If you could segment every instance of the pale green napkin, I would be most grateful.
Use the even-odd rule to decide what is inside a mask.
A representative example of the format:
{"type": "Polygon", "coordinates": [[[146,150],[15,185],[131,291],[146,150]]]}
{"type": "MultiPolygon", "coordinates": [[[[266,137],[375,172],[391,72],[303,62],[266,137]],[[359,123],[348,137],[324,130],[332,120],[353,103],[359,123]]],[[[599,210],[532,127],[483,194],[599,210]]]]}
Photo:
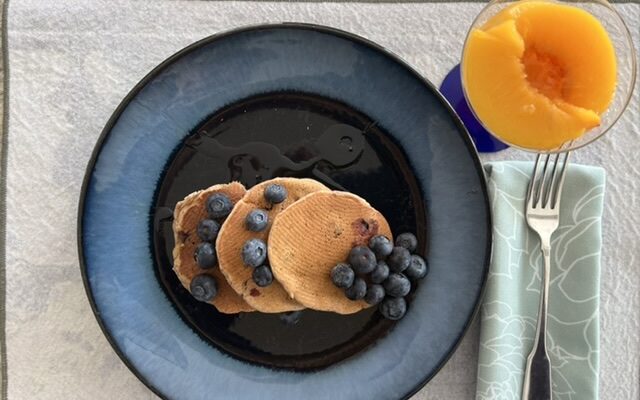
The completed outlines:
{"type": "MultiPolygon", "coordinates": [[[[524,215],[524,203],[528,181],[532,171],[532,163],[518,162],[495,162],[486,165],[493,222],[493,257],[481,313],[480,348],[476,400],[520,400],[525,360],[532,347],[539,301],[542,258],[538,236],[527,227],[524,215]]],[[[605,175],[601,168],[570,164],[562,196],[560,224],[552,239],[551,272],[548,323],[548,350],[552,365],[553,392],[554,400],[589,400],[598,398],[599,332],[599,293],[601,230],[605,175]]]]}

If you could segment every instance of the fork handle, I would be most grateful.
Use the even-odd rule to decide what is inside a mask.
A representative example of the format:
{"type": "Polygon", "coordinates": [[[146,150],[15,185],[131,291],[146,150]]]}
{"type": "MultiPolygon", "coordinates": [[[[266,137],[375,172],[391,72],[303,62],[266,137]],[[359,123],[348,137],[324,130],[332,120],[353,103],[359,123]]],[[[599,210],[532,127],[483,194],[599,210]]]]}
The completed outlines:
{"type": "Polygon", "coordinates": [[[522,400],[552,400],[551,381],[551,375],[550,364],[546,348],[546,336],[547,314],[548,295],[550,270],[550,240],[545,240],[541,238],[544,261],[544,268],[542,272],[542,283],[537,325],[533,346],[532,350],[527,359],[523,384],[522,400]]]}

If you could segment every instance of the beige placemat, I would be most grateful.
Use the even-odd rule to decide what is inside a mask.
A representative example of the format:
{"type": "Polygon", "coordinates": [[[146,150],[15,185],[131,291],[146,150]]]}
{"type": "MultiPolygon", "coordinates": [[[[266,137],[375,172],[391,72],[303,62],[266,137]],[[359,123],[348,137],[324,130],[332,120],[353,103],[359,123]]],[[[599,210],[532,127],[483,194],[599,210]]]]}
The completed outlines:
{"type": "Polygon", "coordinates": [[[7,59],[5,56],[7,34],[6,36],[6,5],[4,0],[0,0],[0,19],[2,23],[0,30],[0,99],[0,113],[2,117],[0,124],[0,399],[7,399],[7,374],[6,351],[5,325],[6,285],[6,177],[7,173],[6,162],[7,143],[8,135],[5,128],[7,125],[7,114],[5,111],[6,98],[9,93],[5,90],[6,84],[6,67],[5,63],[7,59]]]}
{"type": "MultiPolygon", "coordinates": [[[[2,387],[11,399],[152,399],[156,397],[129,372],[102,336],[85,296],[78,265],[75,228],[78,197],[84,169],[100,131],[118,103],[140,78],[165,58],[195,40],[232,27],[262,22],[297,21],[330,25],[365,36],[396,52],[436,84],[458,61],[464,35],[482,3],[362,2],[194,1],[12,0],[8,12],[8,43],[11,93],[3,137],[2,180],[0,212],[0,235],[6,242],[6,263],[0,258],[1,273],[6,273],[6,317],[2,354],[8,361],[8,386],[2,387]],[[52,239],[43,247],[39,234],[52,239]],[[4,216],[6,210],[7,232],[1,232],[4,216]]],[[[610,190],[605,201],[601,313],[601,399],[640,399],[640,328],[640,271],[638,267],[640,214],[632,212],[639,204],[640,169],[635,161],[640,125],[640,106],[637,87],[632,104],[617,126],[602,141],[576,153],[575,161],[604,166],[608,171],[610,190]]],[[[416,399],[470,399],[475,393],[477,350],[477,329],[473,328],[451,360],[427,387],[416,395],[416,399]]],[[[640,7],[636,0],[617,6],[628,20],[637,48],[640,40],[640,7]]],[[[483,159],[522,159],[521,152],[509,150],[483,159]]]]}

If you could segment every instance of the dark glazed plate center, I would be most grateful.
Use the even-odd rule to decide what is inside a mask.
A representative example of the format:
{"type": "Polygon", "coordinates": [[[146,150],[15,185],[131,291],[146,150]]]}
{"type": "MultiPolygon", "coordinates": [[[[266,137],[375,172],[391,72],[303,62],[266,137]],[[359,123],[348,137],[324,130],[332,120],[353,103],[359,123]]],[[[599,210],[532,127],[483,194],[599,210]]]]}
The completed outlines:
{"type": "Polygon", "coordinates": [[[253,313],[230,315],[220,314],[213,306],[195,301],[181,285],[172,270],[172,210],[175,204],[191,192],[216,184],[236,180],[249,187],[273,177],[284,176],[313,178],[336,190],[345,190],[362,196],[386,217],[395,235],[404,231],[417,232],[422,254],[426,252],[427,218],[420,188],[402,151],[374,121],[345,104],[320,96],[300,93],[280,92],[248,98],[215,113],[189,136],[175,152],[159,185],[153,219],[153,245],[158,279],[185,322],[210,343],[237,358],[270,367],[303,370],[323,368],[361,351],[387,333],[393,324],[381,318],[375,308],[346,316],[330,313],[307,310],[293,315],[253,313]]]}

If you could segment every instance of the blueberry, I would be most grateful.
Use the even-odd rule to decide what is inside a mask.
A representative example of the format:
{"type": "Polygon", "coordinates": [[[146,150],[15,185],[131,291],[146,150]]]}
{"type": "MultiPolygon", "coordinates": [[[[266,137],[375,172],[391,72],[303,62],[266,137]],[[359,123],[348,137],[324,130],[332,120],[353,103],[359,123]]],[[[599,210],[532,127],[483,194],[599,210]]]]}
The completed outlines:
{"type": "Polygon", "coordinates": [[[267,246],[264,241],[254,238],[246,241],[242,248],[242,258],[245,265],[255,268],[263,264],[267,257],[267,246]]]}
{"type": "Polygon", "coordinates": [[[195,254],[195,259],[200,268],[204,269],[208,269],[214,267],[217,263],[217,258],[215,248],[211,243],[205,242],[199,244],[196,249],[195,254]]]}
{"type": "Polygon", "coordinates": [[[229,198],[225,195],[221,193],[215,193],[208,198],[206,204],[206,208],[211,218],[223,218],[227,216],[232,210],[233,206],[229,198]]]}
{"type": "Polygon", "coordinates": [[[203,241],[210,242],[214,242],[219,232],[220,226],[216,221],[209,219],[205,219],[200,221],[197,227],[197,234],[199,238],[203,241]]]}
{"type": "Polygon", "coordinates": [[[267,226],[268,222],[268,215],[266,211],[259,209],[252,209],[246,217],[245,222],[246,228],[251,231],[255,232],[259,232],[264,230],[267,226]]]}
{"type": "Polygon", "coordinates": [[[283,202],[287,196],[287,191],[285,187],[281,185],[277,184],[272,184],[267,186],[264,192],[265,199],[271,203],[275,204],[283,202]]]}
{"type": "Polygon", "coordinates": [[[395,242],[396,246],[402,247],[406,249],[410,252],[414,252],[417,247],[417,240],[416,236],[411,233],[406,232],[401,234],[397,237],[395,242]]]}
{"type": "Polygon", "coordinates": [[[371,272],[376,266],[376,260],[375,255],[368,247],[362,246],[356,246],[350,251],[349,258],[349,263],[357,274],[366,274],[371,272]]]}
{"type": "Polygon", "coordinates": [[[263,265],[254,269],[252,276],[253,281],[260,287],[264,287],[268,286],[272,283],[273,279],[273,275],[271,270],[268,265],[263,265]]]}
{"type": "Polygon", "coordinates": [[[388,266],[385,261],[378,261],[375,269],[371,272],[370,277],[371,282],[377,284],[381,284],[385,280],[386,280],[389,275],[390,271],[388,266]]]}
{"type": "Polygon", "coordinates": [[[299,311],[295,311],[282,313],[279,316],[280,321],[284,323],[286,325],[294,325],[298,323],[301,318],[302,314],[302,310],[297,310],[299,311]]]}
{"type": "Polygon", "coordinates": [[[393,243],[386,236],[378,235],[371,238],[369,242],[369,247],[375,254],[378,260],[381,260],[387,257],[392,252],[393,248],[393,243]]]}
{"type": "Polygon", "coordinates": [[[411,288],[411,283],[405,275],[397,273],[393,273],[384,281],[383,285],[387,295],[395,297],[402,297],[408,294],[411,288]]]}
{"type": "Polygon", "coordinates": [[[408,277],[413,280],[421,279],[426,275],[428,271],[428,267],[426,262],[421,256],[417,255],[411,255],[411,261],[410,266],[403,273],[408,277]]]}
{"type": "Polygon", "coordinates": [[[354,280],[353,285],[345,290],[345,294],[348,299],[353,300],[359,300],[364,298],[366,294],[367,289],[366,282],[362,278],[356,277],[354,280]]]}
{"type": "Polygon", "coordinates": [[[330,275],[331,275],[331,279],[335,286],[341,288],[346,288],[351,287],[354,281],[355,274],[352,268],[348,264],[340,263],[332,268],[330,275]]]}
{"type": "Polygon", "coordinates": [[[198,301],[207,302],[213,299],[216,295],[218,290],[216,280],[211,276],[206,274],[202,274],[194,277],[190,284],[190,291],[193,297],[198,301]]]}
{"type": "Polygon", "coordinates": [[[402,318],[405,314],[407,309],[406,301],[401,297],[397,298],[389,297],[382,301],[379,307],[379,311],[380,311],[384,318],[391,320],[398,320],[402,318]]]}
{"type": "Polygon", "coordinates": [[[405,270],[409,265],[411,261],[411,254],[406,248],[397,246],[395,246],[392,252],[389,256],[386,261],[390,269],[395,272],[401,272],[405,270]]]}
{"type": "Polygon", "coordinates": [[[367,288],[367,292],[364,299],[368,304],[373,305],[380,303],[384,299],[385,295],[385,291],[382,285],[376,284],[372,284],[367,288]]]}

